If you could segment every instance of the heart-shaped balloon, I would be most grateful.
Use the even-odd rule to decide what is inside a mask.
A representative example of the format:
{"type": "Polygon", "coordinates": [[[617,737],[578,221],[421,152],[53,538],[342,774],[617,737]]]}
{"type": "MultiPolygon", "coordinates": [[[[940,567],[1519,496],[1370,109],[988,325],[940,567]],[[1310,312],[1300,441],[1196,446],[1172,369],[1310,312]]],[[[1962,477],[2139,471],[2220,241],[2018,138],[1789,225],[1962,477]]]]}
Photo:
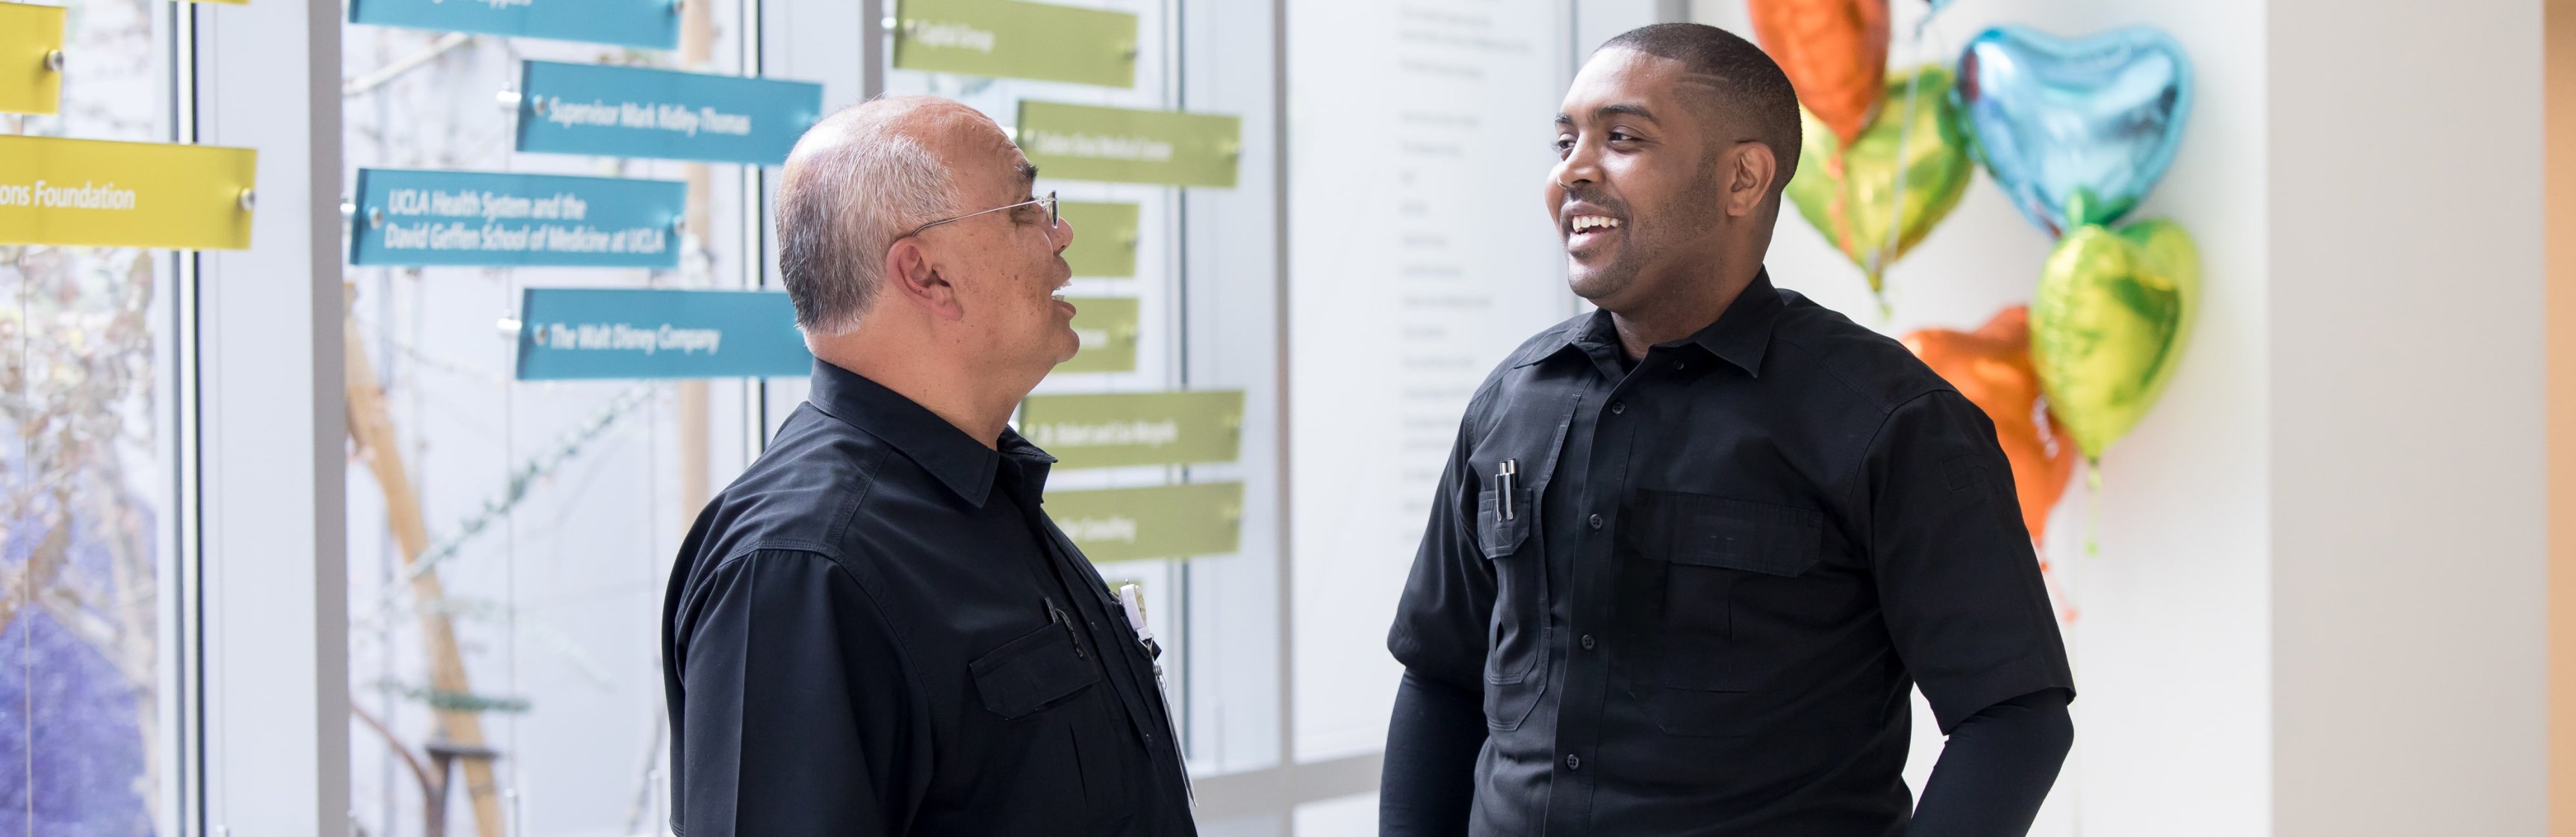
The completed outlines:
{"type": "Polygon", "coordinates": [[[2026,307],[2005,308],[1975,332],[1924,330],[1907,335],[1902,342],[1929,366],[1985,412],[1995,425],[1999,443],[2008,459],[2026,528],[2034,541],[2043,540],[2049,514],[2064,493],[2079,458],[2062,425],[2040,407],[2042,388],[2029,355],[2029,315],[2026,307]]]}
{"type": "Polygon", "coordinates": [[[1886,81],[1886,101],[1873,125],[1846,149],[1821,128],[1817,115],[1804,112],[1805,132],[1796,173],[1785,191],[1802,216],[1865,272],[1872,290],[1882,289],[1884,269],[1925,237],[1957,204],[1971,180],[1974,167],[1964,129],[1948,98],[1952,75],[1943,67],[1928,66],[1886,81]],[[1903,207],[1892,248],[1888,232],[1900,201],[1903,207]]]}
{"type": "Polygon", "coordinates": [[[1752,25],[1759,43],[1790,79],[1800,104],[1817,116],[1844,144],[1854,141],[1870,122],[1873,108],[1880,103],[1890,39],[1887,0],[1748,0],[1752,25]]]}
{"type": "Polygon", "coordinates": [[[2159,30],[2134,26],[2068,42],[2024,27],[2010,26],[1986,30],[1971,41],[1959,60],[1959,81],[1954,94],[1970,126],[1978,157],[2024,216],[2053,235],[2087,224],[2111,224],[2129,213],[2157,184],[2175,156],[2190,108],[2193,86],[2189,65],[2179,45],[2159,30]]]}
{"type": "Polygon", "coordinates": [[[2081,226],[2063,238],[2046,262],[2031,313],[2032,357],[2052,411],[2065,425],[2087,460],[2097,460],[2104,449],[2130,431],[2154,404],[2178,366],[2198,304],[2200,274],[2196,248],[2188,233],[2173,223],[2154,219],[2113,230],[2099,226],[2081,226]]]}

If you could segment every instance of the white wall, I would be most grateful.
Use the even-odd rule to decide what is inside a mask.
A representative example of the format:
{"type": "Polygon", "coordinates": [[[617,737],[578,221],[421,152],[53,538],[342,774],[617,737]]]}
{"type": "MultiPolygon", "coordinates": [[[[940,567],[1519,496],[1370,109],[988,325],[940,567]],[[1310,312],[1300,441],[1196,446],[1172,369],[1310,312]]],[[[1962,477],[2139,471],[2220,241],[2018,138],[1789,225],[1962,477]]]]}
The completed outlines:
{"type": "MultiPolygon", "coordinates": [[[[2083,554],[2090,498],[2080,480],[2059,509],[2046,547],[2081,615],[2066,631],[2076,665],[2078,744],[2035,834],[2537,834],[2541,828],[2542,758],[2538,1],[2423,4],[2229,0],[1974,0],[1953,4],[1921,44],[1905,43],[1923,3],[1898,2],[1894,66],[1950,58],[1985,25],[2013,21],[2069,37],[2134,23],[2161,27],[2186,46],[2197,74],[2197,101],[2174,169],[2136,217],[2169,217],[2191,230],[2202,249],[2205,303],[2183,365],[2156,412],[2105,457],[2095,556],[2083,554]]],[[[1775,278],[1892,335],[1923,327],[1972,328],[2001,306],[2025,302],[2052,242],[2018,217],[1982,175],[1956,212],[1889,275],[1892,316],[1882,318],[1856,270],[1800,219],[1785,216],[1769,262],[1775,278]]],[[[1746,32],[1741,0],[1700,0],[1695,19],[1746,32]]],[[[1939,746],[1918,722],[1918,780],[1939,746]]]]}

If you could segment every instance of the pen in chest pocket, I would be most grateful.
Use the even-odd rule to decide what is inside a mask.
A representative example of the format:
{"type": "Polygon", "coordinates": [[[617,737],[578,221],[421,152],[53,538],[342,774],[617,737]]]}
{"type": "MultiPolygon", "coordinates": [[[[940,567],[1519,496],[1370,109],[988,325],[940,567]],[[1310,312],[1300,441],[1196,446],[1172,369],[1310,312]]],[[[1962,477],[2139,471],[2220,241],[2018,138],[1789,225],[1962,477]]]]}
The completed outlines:
{"type": "Polygon", "coordinates": [[[1519,471],[1517,458],[1501,460],[1495,471],[1498,508],[1502,520],[1512,520],[1516,518],[1515,502],[1517,479],[1519,471]]]}

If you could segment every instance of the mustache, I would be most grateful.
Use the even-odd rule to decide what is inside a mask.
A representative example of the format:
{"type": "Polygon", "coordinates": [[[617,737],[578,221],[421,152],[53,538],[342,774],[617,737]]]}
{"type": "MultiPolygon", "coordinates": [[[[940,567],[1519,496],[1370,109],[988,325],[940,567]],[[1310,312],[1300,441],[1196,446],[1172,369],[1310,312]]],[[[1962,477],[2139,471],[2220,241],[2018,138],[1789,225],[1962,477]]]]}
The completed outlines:
{"type": "Polygon", "coordinates": [[[1624,216],[1628,214],[1624,203],[1608,195],[1595,186],[1586,184],[1564,187],[1564,194],[1560,204],[1560,214],[1566,205],[1578,202],[1591,204],[1624,216]]]}

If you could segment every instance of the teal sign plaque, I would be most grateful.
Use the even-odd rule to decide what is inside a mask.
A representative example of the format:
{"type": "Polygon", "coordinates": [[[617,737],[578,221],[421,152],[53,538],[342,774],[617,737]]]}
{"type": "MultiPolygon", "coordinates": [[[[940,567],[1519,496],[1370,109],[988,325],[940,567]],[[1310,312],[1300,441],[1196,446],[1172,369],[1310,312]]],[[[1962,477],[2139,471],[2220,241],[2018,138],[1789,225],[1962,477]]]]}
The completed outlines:
{"type": "Polygon", "coordinates": [[[529,288],[524,293],[520,318],[518,380],[754,377],[798,376],[810,372],[812,360],[794,323],[793,309],[786,295],[778,292],[609,289],[529,288]]]}
{"type": "Polygon", "coordinates": [[[522,151],[772,165],[783,163],[799,136],[820,117],[822,86],[813,83],[630,67],[526,61],[523,66],[516,149],[522,151]]]}
{"type": "Polygon", "coordinates": [[[678,266],[676,227],[685,210],[687,184],[674,181],[447,171],[359,169],[350,250],[351,264],[395,266],[558,266],[666,269],[678,266]]]}
{"type": "Polygon", "coordinates": [[[676,49],[680,25],[679,4],[673,0],[351,0],[348,20],[360,24],[585,42],[655,49],[676,49]]]}

